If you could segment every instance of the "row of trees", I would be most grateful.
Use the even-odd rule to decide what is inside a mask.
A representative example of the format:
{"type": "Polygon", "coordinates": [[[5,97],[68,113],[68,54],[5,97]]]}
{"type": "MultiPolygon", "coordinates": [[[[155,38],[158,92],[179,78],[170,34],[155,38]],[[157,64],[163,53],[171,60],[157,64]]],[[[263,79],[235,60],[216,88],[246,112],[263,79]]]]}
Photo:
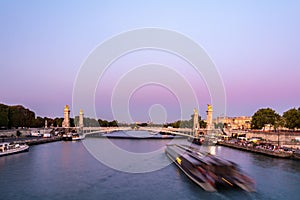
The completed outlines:
{"type": "MultiPolygon", "coordinates": [[[[20,105],[14,106],[9,106],[4,104],[0,104],[0,128],[27,127],[45,127],[45,123],[46,119],[47,121],[48,126],[61,127],[63,122],[64,118],[60,118],[58,117],[53,119],[48,117],[44,117],[36,116],[34,112],[20,105]]],[[[93,127],[102,126],[100,127],[105,127],[118,126],[118,122],[116,120],[110,121],[99,119],[98,120],[90,118],[84,118],[84,126],[93,127]]],[[[74,117],[76,118],[70,118],[70,126],[73,127],[78,126],[79,122],[79,116],[74,117]]]]}
{"type": "Polygon", "coordinates": [[[251,126],[252,129],[261,129],[266,126],[265,125],[269,124],[273,126],[275,130],[279,128],[280,127],[286,127],[286,128],[295,130],[300,128],[300,106],[298,109],[294,108],[288,110],[288,111],[284,112],[282,116],[277,113],[276,112],[276,111],[270,108],[264,108],[260,109],[256,112],[254,114],[252,117],[251,126]]]}
{"type": "MultiPolygon", "coordinates": [[[[89,127],[100,127],[98,126],[105,127],[113,127],[118,126],[118,122],[116,120],[110,121],[100,119],[96,120],[97,119],[85,117],[84,120],[84,126],[89,127]]],[[[75,125],[78,126],[79,124],[79,116],[75,116],[74,121],[75,125]]]]}
{"type": "MultiPolygon", "coordinates": [[[[172,126],[174,128],[192,128],[193,126],[193,119],[194,115],[191,115],[191,119],[189,120],[180,120],[170,123],[164,124],[164,127],[172,126]]],[[[202,117],[200,116],[198,116],[198,120],[199,122],[200,128],[206,128],[206,122],[200,118],[202,117]]]]}
{"type": "Polygon", "coordinates": [[[0,127],[4,127],[8,128],[13,127],[30,127],[31,125],[35,123],[35,114],[34,112],[19,105],[15,106],[10,106],[2,104],[0,104],[0,127]]]}

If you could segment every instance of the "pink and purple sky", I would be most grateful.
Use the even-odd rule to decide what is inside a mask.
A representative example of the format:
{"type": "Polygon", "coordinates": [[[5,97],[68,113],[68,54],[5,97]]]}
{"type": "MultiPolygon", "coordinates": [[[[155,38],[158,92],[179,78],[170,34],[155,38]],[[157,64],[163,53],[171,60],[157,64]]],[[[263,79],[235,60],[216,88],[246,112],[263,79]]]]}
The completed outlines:
{"type": "MultiPolygon", "coordinates": [[[[281,114],[290,108],[300,106],[300,37],[300,1],[247,1],[139,1],[36,1],[32,0],[24,1],[19,0],[5,1],[0,1],[0,75],[0,102],[11,105],[20,104],[34,111],[40,116],[59,117],[63,116],[63,109],[66,104],[72,105],[73,85],[81,65],[96,46],[107,39],[121,32],[144,27],[154,27],[176,31],[186,35],[203,47],[215,64],[223,80],[226,94],[226,115],[231,116],[251,115],[261,107],[271,107],[281,114]]],[[[103,85],[99,85],[95,95],[97,115],[99,118],[112,120],[113,116],[110,107],[110,100],[102,90],[111,90],[117,80],[121,75],[119,68],[123,65],[130,65],[136,59],[140,61],[161,60],[176,71],[189,78],[189,82],[195,90],[201,114],[204,118],[207,103],[211,103],[209,93],[202,78],[194,74],[192,70],[182,70],[183,63],[178,59],[163,53],[144,53],[144,57],[137,53],[124,58],[123,62],[116,62],[103,79],[103,85]]],[[[134,120],[149,121],[149,116],[144,114],[151,106],[159,104],[163,106],[168,115],[167,120],[173,121],[178,119],[178,103],[171,91],[151,85],[143,87],[136,91],[132,96],[129,103],[129,108],[134,120]]]]}

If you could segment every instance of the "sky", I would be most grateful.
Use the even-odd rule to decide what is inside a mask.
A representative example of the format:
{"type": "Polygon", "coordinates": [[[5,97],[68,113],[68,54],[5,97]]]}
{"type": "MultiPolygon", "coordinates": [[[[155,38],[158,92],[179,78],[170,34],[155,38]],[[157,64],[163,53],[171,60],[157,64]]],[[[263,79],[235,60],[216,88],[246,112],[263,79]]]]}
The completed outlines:
{"type": "MultiPolygon", "coordinates": [[[[0,102],[11,105],[21,104],[32,110],[39,116],[62,117],[65,104],[72,105],[73,99],[74,84],[82,66],[94,49],[113,36],[135,29],[153,27],[175,31],[189,37],[203,48],[215,65],[224,84],[226,99],[226,113],[221,113],[230,116],[252,116],[259,108],[270,107],[281,114],[288,109],[300,106],[300,55],[300,22],[300,1],[260,1],[256,0],[234,1],[154,1],[67,1],[1,0],[0,8],[0,102]]],[[[122,118],[122,112],[129,112],[133,121],[150,121],[161,120],[172,121],[181,118],[189,118],[188,113],[193,114],[192,110],[182,113],[180,103],[190,103],[190,106],[199,108],[199,114],[205,119],[206,104],[213,103],[204,77],[194,71],[193,67],[179,57],[168,52],[149,50],[132,52],[115,60],[99,80],[95,96],[95,111],[98,118],[111,120],[117,117],[118,121],[127,120],[122,118]],[[118,83],[129,84],[138,75],[125,79],[137,65],[156,63],[167,65],[169,70],[176,73],[173,78],[183,78],[194,92],[197,100],[197,105],[193,105],[188,98],[179,100],[175,90],[179,92],[185,88],[180,89],[181,84],[173,84],[174,90],[159,84],[140,85],[136,90],[127,92],[132,94],[127,102],[127,107],[118,111],[120,115],[111,111],[119,105],[113,105],[112,94],[118,83]]],[[[77,115],[77,110],[73,110],[72,115],[77,115]]]]}

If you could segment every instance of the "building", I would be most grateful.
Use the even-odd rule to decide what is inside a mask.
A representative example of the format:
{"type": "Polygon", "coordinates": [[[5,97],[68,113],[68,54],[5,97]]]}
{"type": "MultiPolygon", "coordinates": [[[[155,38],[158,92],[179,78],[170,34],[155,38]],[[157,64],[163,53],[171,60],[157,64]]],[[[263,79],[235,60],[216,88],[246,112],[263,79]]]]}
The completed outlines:
{"type": "Polygon", "coordinates": [[[233,117],[228,117],[224,116],[226,117],[218,117],[215,119],[214,120],[214,124],[218,124],[222,123],[225,127],[234,130],[243,130],[250,129],[251,127],[251,121],[252,117],[245,116],[233,117]]]}

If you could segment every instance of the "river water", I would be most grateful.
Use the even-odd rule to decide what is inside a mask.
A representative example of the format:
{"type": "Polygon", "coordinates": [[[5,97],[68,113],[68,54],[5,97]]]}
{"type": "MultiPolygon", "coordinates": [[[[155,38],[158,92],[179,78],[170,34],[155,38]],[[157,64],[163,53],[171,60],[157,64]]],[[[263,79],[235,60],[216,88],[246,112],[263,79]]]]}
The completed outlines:
{"type": "Polygon", "coordinates": [[[300,162],[298,161],[272,158],[219,146],[213,147],[200,146],[201,149],[235,162],[256,182],[256,192],[250,193],[234,189],[224,190],[213,193],[205,192],[185,176],[174,164],[170,164],[163,151],[164,145],[169,142],[178,143],[186,143],[183,139],[170,140],[162,139],[144,139],[140,140],[122,139],[87,138],[81,142],[57,142],[39,145],[30,147],[29,152],[12,155],[0,158],[0,199],[20,199],[24,200],[31,199],[61,199],[65,200],[72,199],[160,199],[272,199],[300,199],[300,162]],[[120,151],[129,152],[129,157],[122,153],[116,154],[111,146],[117,147],[120,151]],[[144,155],[139,159],[131,158],[130,155],[144,155]]]}

